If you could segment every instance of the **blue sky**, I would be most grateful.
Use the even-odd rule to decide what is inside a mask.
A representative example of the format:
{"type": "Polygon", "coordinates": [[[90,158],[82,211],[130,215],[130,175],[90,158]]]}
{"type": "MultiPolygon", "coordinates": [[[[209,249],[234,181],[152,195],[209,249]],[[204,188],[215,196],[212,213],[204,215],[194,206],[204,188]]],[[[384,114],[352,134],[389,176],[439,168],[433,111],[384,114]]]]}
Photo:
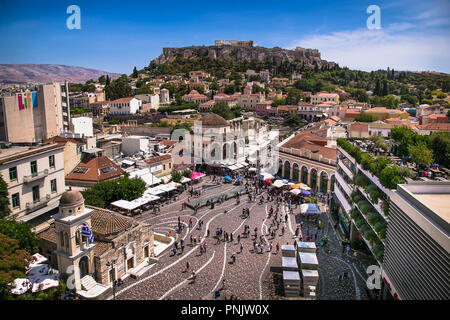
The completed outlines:
{"type": "Polygon", "coordinates": [[[195,45],[212,45],[215,39],[253,40],[258,46],[271,47],[277,46],[290,49],[299,46],[319,49],[323,59],[337,62],[342,66],[369,71],[389,67],[399,70],[430,70],[450,73],[450,0],[421,1],[417,0],[366,1],[362,0],[344,1],[281,1],[168,1],[152,0],[104,1],[56,0],[52,1],[0,0],[0,63],[42,63],[71,65],[129,74],[134,66],[142,68],[161,53],[163,47],[175,47],[195,45]],[[70,30],[66,28],[67,7],[74,4],[81,8],[81,30],[70,30]],[[366,10],[369,5],[378,5],[381,10],[381,30],[368,30],[366,26],[367,15],[366,10]]]}

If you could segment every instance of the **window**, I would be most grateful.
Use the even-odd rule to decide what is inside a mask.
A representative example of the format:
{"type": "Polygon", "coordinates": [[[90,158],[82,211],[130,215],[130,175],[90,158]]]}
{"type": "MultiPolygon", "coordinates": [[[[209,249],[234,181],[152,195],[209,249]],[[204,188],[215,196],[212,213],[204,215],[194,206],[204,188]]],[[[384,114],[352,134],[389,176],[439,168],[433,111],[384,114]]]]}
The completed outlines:
{"type": "Polygon", "coordinates": [[[53,155],[49,156],[49,166],[50,168],[54,168],[55,166],[55,157],[56,156],[53,155]]]}
{"type": "Polygon", "coordinates": [[[50,181],[51,187],[51,191],[52,193],[56,193],[57,191],[57,186],[56,179],[54,179],[50,181]]]}
{"type": "Polygon", "coordinates": [[[171,169],[172,165],[171,167],[171,163],[169,163],[169,169],[171,169]]]}
{"type": "Polygon", "coordinates": [[[11,200],[11,204],[13,209],[16,208],[20,207],[20,202],[19,193],[16,193],[12,195],[11,200]]]}
{"type": "Polygon", "coordinates": [[[166,169],[166,165],[164,163],[163,168],[164,172],[166,169]]]}
{"type": "Polygon", "coordinates": [[[17,179],[17,167],[14,167],[9,169],[9,173],[10,181],[18,180],[17,179]]]}
{"type": "Polygon", "coordinates": [[[35,186],[32,189],[33,202],[38,202],[40,200],[39,193],[39,185],[35,186]]]}
{"type": "Polygon", "coordinates": [[[32,176],[36,176],[37,174],[37,163],[36,161],[32,161],[30,164],[31,170],[31,174],[32,176]]]}

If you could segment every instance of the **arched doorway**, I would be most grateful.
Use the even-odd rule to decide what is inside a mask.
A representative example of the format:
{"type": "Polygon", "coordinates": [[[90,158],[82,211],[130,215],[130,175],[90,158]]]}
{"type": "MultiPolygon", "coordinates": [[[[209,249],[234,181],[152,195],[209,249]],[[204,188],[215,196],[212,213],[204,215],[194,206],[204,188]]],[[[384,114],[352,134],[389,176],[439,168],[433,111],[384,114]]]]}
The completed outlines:
{"type": "Polygon", "coordinates": [[[328,185],[328,176],[327,172],[323,171],[322,171],[320,175],[320,184],[319,191],[322,193],[327,193],[328,185]]]}
{"type": "Polygon", "coordinates": [[[330,188],[330,191],[334,191],[335,177],[335,175],[332,175],[330,181],[331,179],[330,184],[331,184],[330,188]]]}
{"type": "Polygon", "coordinates": [[[303,166],[301,172],[301,182],[305,184],[308,184],[308,170],[306,166],[303,166]]]}
{"type": "Polygon", "coordinates": [[[284,164],[284,179],[290,179],[290,162],[288,161],[287,160],[284,164]]]}
{"type": "Polygon", "coordinates": [[[317,188],[317,171],[316,169],[312,169],[311,172],[310,183],[310,187],[314,190],[318,189],[317,188]]]}
{"type": "Polygon", "coordinates": [[[298,182],[299,178],[299,167],[297,163],[294,163],[293,166],[293,173],[292,180],[298,182]]]}
{"type": "Polygon", "coordinates": [[[87,256],[83,256],[80,260],[79,262],[80,278],[81,279],[85,276],[89,274],[89,260],[87,256]]]}
{"type": "Polygon", "coordinates": [[[282,174],[282,170],[283,164],[281,159],[279,159],[278,166],[277,176],[280,176],[280,178],[282,174]]]}
{"type": "Polygon", "coordinates": [[[222,160],[226,160],[227,158],[228,153],[227,155],[228,144],[225,144],[223,145],[222,160]]]}

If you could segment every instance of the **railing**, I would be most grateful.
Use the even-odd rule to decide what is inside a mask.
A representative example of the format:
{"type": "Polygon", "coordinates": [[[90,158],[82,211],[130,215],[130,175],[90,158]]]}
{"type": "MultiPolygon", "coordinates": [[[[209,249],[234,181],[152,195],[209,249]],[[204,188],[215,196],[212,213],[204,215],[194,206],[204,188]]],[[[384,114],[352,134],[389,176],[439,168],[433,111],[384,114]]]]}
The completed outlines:
{"type": "Polygon", "coordinates": [[[380,239],[383,244],[386,244],[385,239],[381,239],[377,232],[376,231],[374,227],[369,221],[368,219],[365,215],[361,210],[357,204],[355,202],[355,206],[358,210],[365,221],[370,227],[375,234],[378,239],[380,239]]]}
{"type": "Polygon", "coordinates": [[[360,164],[357,164],[358,171],[360,171],[370,179],[377,187],[389,197],[390,197],[390,190],[383,186],[380,182],[377,176],[373,175],[370,171],[366,170],[364,170],[360,164]]]}
{"type": "Polygon", "coordinates": [[[336,184],[335,182],[334,191],[338,199],[344,210],[348,213],[351,211],[351,205],[350,205],[345,197],[336,184]]]}
{"type": "Polygon", "coordinates": [[[280,146],[279,151],[285,153],[302,157],[306,159],[308,159],[312,160],[326,164],[333,166],[336,166],[336,160],[334,160],[322,157],[321,155],[315,154],[306,149],[301,149],[287,148],[281,147],[280,146]]]}
{"type": "Polygon", "coordinates": [[[355,164],[356,163],[355,159],[342,148],[338,146],[337,147],[337,151],[341,152],[345,157],[353,163],[355,164]]]}
{"type": "Polygon", "coordinates": [[[49,175],[49,171],[50,170],[46,169],[42,171],[41,171],[34,175],[23,176],[25,177],[23,179],[24,183],[29,183],[43,178],[49,175]]]}
{"type": "Polygon", "coordinates": [[[368,195],[362,187],[358,186],[358,190],[363,194],[368,201],[377,211],[386,221],[387,219],[387,218],[384,213],[383,208],[378,204],[373,203],[369,196],[368,195]]]}
{"type": "Polygon", "coordinates": [[[45,206],[50,200],[52,195],[48,194],[46,196],[42,198],[37,201],[33,202],[27,202],[26,205],[26,210],[30,210],[29,211],[38,209],[45,206]]]}
{"type": "Polygon", "coordinates": [[[345,165],[343,161],[339,159],[337,163],[338,163],[338,166],[342,168],[342,170],[346,173],[349,178],[353,180],[354,178],[353,172],[345,165]]]}
{"type": "Polygon", "coordinates": [[[342,187],[349,197],[351,197],[352,191],[348,184],[344,179],[339,173],[337,170],[335,173],[335,176],[337,181],[342,187]]]}

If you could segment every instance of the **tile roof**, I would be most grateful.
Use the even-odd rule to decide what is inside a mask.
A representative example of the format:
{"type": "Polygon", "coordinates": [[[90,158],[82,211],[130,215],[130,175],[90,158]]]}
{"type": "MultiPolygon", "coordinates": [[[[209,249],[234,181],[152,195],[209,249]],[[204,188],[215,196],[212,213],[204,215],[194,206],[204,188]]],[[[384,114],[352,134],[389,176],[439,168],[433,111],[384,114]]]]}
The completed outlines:
{"type": "Polygon", "coordinates": [[[350,131],[357,131],[368,132],[369,125],[366,123],[355,122],[350,124],[350,131]]]}
{"type": "Polygon", "coordinates": [[[44,142],[50,142],[57,143],[61,145],[65,145],[67,142],[71,142],[78,145],[78,146],[82,146],[86,144],[85,143],[77,140],[75,139],[68,138],[56,136],[54,137],[49,139],[44,142]]]}
{"type": "Polygon", "coordinates": [[[105,156],[100,157],[96,157],[84,160],[80,162],[70,174],[66,176],[66,180],[89,181],[93,182],[97,182],[114,178],[117,178],[124,174],[123,170],[108,158],[105,156]],[[81,171],[84,167],[88,169],[85,173],[77,173],[77,171],[81,171]],[[102,169],[112,168],[115,170],[107,171],[102,169]]]}
{"type": "Polygon", "coordinates": [[[94,238],[96,233],[103,236],[110,236],[115,235],[126,230],[130,228],[134,225],[134,221],[132,218],[124,216],[118,213],[114,212],[110,210],[90,206],[85,207],[92,209],[91,216],[91,220],[92,230],[94,233],[94,238]]]}
{"type": "Polygon", "coordinates": [[[423,130],[427,130],[446,131],[450,131],[450,123],[427,123],[429,124],[417,125],[417,127],[418,129],[423,130]]]}
{"type": "Polygon", "coordinates": [[[298,149],[300,145],[303,145],[303,141],[305,140],[310,142],[314,144],[326,145],[329,141],[327,139],[316,134],[318,130],[314,130],[316,131],[304,131],[299,133],[294,137],[287,141],[282,147],[287,148],[293,148],[298,149]]]}
{"type": "Polygon", "coordinates": [[[146,163],[151,164],[161,162],[163,161],[172,159],[172,157],[169,153],[168,155],[164,155],[150,158],[145,160],[146,163]]]}
{"type": "Polygon", "coordinates": [[[111,101],[111,103],[124,103],[129,102],[133,99],[141,100],[134,97],[124,97],[126,98],[122,98],[111,101]]]}
{"type": "Polygon", "coordinates": [[[205,127],[225,127],[229,126],[229,123],[222,117],[221,116],[214,113],[210,113],[202,117],[202,126],[205,127]]]}

